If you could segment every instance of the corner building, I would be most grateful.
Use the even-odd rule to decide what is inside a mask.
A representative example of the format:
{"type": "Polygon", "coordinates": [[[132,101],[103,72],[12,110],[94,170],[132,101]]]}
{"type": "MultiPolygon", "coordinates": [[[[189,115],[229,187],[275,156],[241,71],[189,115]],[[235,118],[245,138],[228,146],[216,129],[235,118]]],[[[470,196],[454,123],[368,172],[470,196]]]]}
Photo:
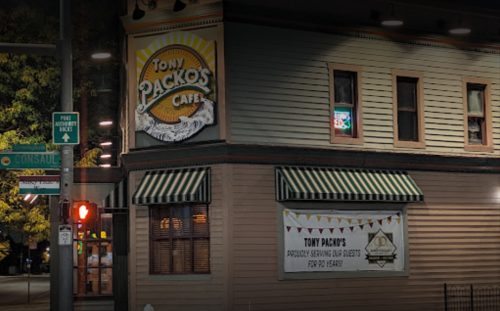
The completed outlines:
{"type": "Polygon", "coordinates": [[[124,63],[126,68],[121,125],[124,144],[121,161],[127,177],[129,210],[128,297],[129,310],[140,311],[149,303],[156,311],[325,310],[443,310],[445,302],[444,286],[496,285],[500,280],[500,241],[499,180],[500,128],[500,36],[486,30],[498,28],[498,10],[438,3],[418,5],[408,1],[314,1],[186,1],[185,9],[173,13],[173,1],[159,1],[157,9],[147,11],[143,19],[132,19],[136,1],[127,1],[128,15],[121,18],[125,31],[124,63]],[[471,31],[467,36],[455,36],[446,31],[460,18],[471,31]],[[381,21],[396,14],[405,24],[395,28],[380,25],[381,21]]]}

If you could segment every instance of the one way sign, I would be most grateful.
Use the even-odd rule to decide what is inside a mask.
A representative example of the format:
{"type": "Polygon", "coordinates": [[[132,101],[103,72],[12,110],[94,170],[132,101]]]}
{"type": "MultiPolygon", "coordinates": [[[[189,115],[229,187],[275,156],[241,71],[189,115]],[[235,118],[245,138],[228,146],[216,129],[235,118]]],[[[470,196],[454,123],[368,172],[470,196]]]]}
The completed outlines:
{"type": "Polygon", "coordinates": [[[58,145],[72,145],[79,144],[79,139],[80,135],[79,130],[79,116],[78,112],[53,112],[53,144],[58,145]]]}

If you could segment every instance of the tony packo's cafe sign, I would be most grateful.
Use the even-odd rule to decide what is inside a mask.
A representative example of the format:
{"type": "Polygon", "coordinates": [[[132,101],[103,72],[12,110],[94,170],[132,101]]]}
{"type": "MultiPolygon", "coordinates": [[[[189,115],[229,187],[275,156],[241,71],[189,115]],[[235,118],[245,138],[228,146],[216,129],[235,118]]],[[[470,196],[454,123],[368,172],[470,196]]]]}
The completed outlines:
{"type": "Polygon", "coordinates": [[[145,49],[137,51],[138,97],[138,102],[136,112],[136,131],[143,131],[160,140],[167,142],[172,142],[184,140],[194,135],[207,125],[214,124],[215,88],[215,41],[206,41],[193,33],[181,31],[175,31],[159,37],[145,49]]]}

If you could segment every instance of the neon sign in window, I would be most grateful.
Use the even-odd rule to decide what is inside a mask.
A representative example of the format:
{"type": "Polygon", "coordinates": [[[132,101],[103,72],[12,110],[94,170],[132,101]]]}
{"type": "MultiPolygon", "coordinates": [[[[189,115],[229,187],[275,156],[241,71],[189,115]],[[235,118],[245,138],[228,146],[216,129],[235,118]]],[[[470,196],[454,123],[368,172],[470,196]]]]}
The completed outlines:
{"type": "Polygon", "coordinates": [[[353,128],[352,111],[352,107],[342,107],[336,106],[333,115],[333,120],[332,120],[335,131],[335,136],[347,136],[352,137],[353,133],[353,128]]]}

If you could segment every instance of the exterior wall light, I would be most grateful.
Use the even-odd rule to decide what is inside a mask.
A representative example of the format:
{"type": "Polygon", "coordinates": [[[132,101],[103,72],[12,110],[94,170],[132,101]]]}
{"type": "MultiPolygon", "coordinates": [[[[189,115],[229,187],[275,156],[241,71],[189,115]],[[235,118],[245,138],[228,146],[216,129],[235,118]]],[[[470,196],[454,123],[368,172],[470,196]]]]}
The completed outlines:
{"type": "Polygon", "coordinates": [[[445,28],[454,20],[455,16],[458,16],[458,20],[456,24],[451,24],[451,26],[448,26],[448,30],[450,34],[459,35],[465,35],[471,33],[471,31],[470,27],[464,26],[462,20],[461,13],[455,13],[455,15],[448,21],[447,22],[443,20],[437,20],[437,27],[443,29],[445,28]]]}
{"type": "Polygon", "coordinates": [[[112,145],[112,142],[110,141],[103,141],[105,142],[101,142],[100,145],[103,146],[108,146],[112,145]]]}
{"type": "Polygon", "coordinates": [[[111,164],[101,164],[100,167],[107,168],[111,167],[111,164]]]}
{"type": "Polygon", "coordinates": [[[99,122],[99,125],[102,126],[109,126],[113,124],[113,121],[111,120],[106,120],[99,122]]]}
{"type": "Polygon", "coordinates": [[[173,7],[173,12],[178,12],[183,10],[186,6],[187,5],[180,0],[176,0],[173,7]]]}
{"type": "Polygon", "coordinates": [[[371,11],[371,15],[372,19],[377,20],[381,20],[381,25],[391,27],[395,27],[400,26],[404,24],[403,20],[399,18],[396,16],[394,7],[393,3],[389,3],[383,11],[381,12],[373,10],[371,11]],[[388,17],[381,19],[381,18],[389,8],[390,6],[390,14],[388,17]]]}
{"type": "MultiPolygon", "coordinates": [[[[145,13],[145,11],[141,10],[138,5],[137,0],[136,1],[135,8],[133,12],[132,19],[134,20],[138,20],[144,17],[145,13]]],[[[141,1],[142,3],[146,5],[142,0],[141,1]]]]}
{"type": "Polygon", "coordinates": [[[104,158],[111,158],[111,154],[103,154],[99,157],[104,158]]]}

